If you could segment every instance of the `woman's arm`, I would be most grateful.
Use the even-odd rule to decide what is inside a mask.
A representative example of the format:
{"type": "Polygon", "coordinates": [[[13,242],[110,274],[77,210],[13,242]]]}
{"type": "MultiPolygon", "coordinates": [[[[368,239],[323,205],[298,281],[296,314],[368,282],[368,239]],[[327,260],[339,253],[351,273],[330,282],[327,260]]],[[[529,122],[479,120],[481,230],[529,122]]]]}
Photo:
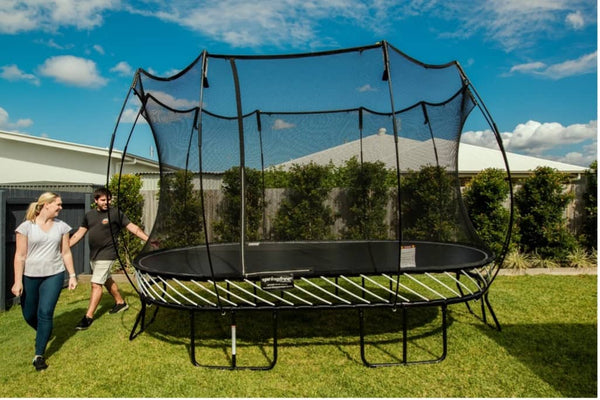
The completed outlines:
{"type": "Polygon", "coordinates": [[[69,243],[70,238],[68,233],[64,233],[62,237],[61,250],[63,261],[67,270],[69,273],[69,282],[68,287],[71,291],[77,287],[77,279],[74,267],[74,264],[72,254],[69,243]]]}
{"type": "Polygon", "coordinates": [[[21,296],[23,289],[23,276],[25,267],[25,263],[27,255],[27,251],[28,243],[27,236],[17,232],[16,235],[16,248],[14,260],[14,283],[10,291],[16,296],[21,296]]]}

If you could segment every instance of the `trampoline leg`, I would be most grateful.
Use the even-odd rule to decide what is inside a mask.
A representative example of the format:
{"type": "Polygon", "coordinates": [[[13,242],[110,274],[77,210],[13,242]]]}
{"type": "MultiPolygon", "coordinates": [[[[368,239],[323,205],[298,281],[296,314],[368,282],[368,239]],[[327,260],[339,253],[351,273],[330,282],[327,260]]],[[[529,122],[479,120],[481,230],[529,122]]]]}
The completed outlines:
{"type": "Polygon", "coordinates": [[[138,335],[144,331],[145,325],[145,321],[146,305],[145,301],[141,298],[141,308],[136,317],[134,324],[130,333],[129,339],[130,341],[137,337],[138,335]],[[140,326],[140,331],[136,332],[138,325],[140,326]]]}
{"type": "Polygon", "coordinates": [[[195,353],[195,315],[194,311],[190,311],[190,356],[192,364],[196,366],[200,366],[199,365],[196,360],[195,353]]]}
{"type": "Polygon", "coordinates": [[[497,318],[490,303],[488,294],[487,291],[483,297],[483,300],[487,306],[488,310],[489,310],[498,331],[501,331],[501,327],[497,318]]]}
{"type": "Polygon", "coordinates": [[[265,366],[237,366],[237,332],[235,320],[235,313],[232,312],[231,326],[232,354],[230,365],[225,366],[211,365],[204,365],[197,362],[195,352],[196,352],[195,339],[195,312],[190,310],[190,323],[191,327],[190,334],[190,353],[191,361],[194,366],[198,366],[215,369],[240,370],[246,369],[253,370],[269,370],[273,368],[277,361],[278,351],[277,333],[278,335],[277,318],[277,311],[273,311],[272,317],[273,329],[273,353],[271,362],[265,366]]]}
{"type": "Polygon", "coordinates": [[[237,362],[236,357],[236,327],[235,316],[235,312],[231,312],[231,339],[232,353],[231,351],[232,357],[232,363],[231,368],[235,370],[237,362]]]}
{"type": "Polygon", "coordinates": [[[371,363],[366,358],[364,334],[364,313],[363,309],[359,309],[359,320],[360,342],[360,352],[362,361],[365,366],[373,368],[380,367],[388,367],[392,366],[416,364],[435,363],[443,361],[447,355],[447,305],[443,303],[441,307],[442,313],[442,353],[438,358],[427,360],[408,361],[408,350],[407,346],[408,342],[406,309],[402,308],[402,362],[380,363],[371,363]]]}

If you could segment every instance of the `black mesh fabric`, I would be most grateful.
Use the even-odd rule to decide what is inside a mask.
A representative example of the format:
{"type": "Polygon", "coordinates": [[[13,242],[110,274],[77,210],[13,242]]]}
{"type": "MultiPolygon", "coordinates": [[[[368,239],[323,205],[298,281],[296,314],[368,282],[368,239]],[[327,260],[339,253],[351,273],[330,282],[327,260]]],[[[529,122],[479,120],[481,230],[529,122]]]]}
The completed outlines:
{"type": "MultiPolygon", "coordinates": [[[[331,243],[316,252],[294,245],[286,260],[284,249],[277,259],[282,270],[295,269],[295,259],[302,253],[302,265],[319,264],[319,253],[327,251],[328,272],[362,273],[360,263],[349,263],[348,256],[335,257],[351,243],[387,242],[385,262],[363,268],[378,271],[401,265],[400,245],[415,245],[419,260],[419,243],[430,243],[421,251],[443,251],[456,244],[446,267],[485,264],[493,258],[472,227],[461,199],[457,160],[461,131],[475,104],[469,83],[456,62],[440,65],[427,65],[412,59],[384,41],[372,46],[320,53],[272,56],[244,56],[201,54],[189,67],[173,77],[159,78],[139,69],[133,88],[153,136],[161,169],[159,207],[150,238],[159,242],[159,249],[146,245],[137,261],[164,254],[164,259],[153,257],[151,271],[157,273],[220,276],[208,267],[226,268],[210,255],[210,248],[227,245],[227,275],[233,270],[243,276],[262,273],[260,243],[331,243]],[[375,215],[373,188],[365,186],[362,201],[338,172],[352,161],[365,168],[383,164],[389,175],[375,178],[388,181],[384,214],[372,218],[370,227],[355,221],[375,215]],[[436,195],[429,199],[416,192],[419,185],[432,186],[436,195]],[[309,166],[329,167],[329,177],[321,178],[309,166]],[[304,179],[304,187],[316,186],[305,192],[294,186],[304,179]],[[182,254],[169,260],[180,248],[182,254]],[[327,193],[321,198],[317,196],[322,189],[327,193]],[[475,262],[472,254],[482,254],[475,262]],[[461,262],[461,249],[467,249],[461,262]]],[[[444,254],[437,254],[434,269],[443,269],[444,254]]],[[[328,275],[321,265],[312,269],[328,275]]],[[[269,271],[280,269],[270,262],[269,271]]]]}

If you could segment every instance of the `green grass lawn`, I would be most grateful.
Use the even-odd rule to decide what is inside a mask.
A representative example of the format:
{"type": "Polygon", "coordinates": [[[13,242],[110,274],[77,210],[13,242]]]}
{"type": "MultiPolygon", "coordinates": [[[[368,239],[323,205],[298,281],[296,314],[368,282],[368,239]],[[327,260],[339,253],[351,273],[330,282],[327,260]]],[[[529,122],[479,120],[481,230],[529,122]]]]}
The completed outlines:
{"type": "MultiPolygon", "coordinates": [[[[114,315],[107,314],[113,300],[105,293],[95,321],[89,330],[80,332],[73,329],[87,308],[89,284],[82,284],[75,292],[63,291],[56,310],[54,334],[47,351],[48,369],[37,373],[31,364],[35,332],[23,321],[19,305],[0,315],[0,397],[597,397],[597,279],[596,275],[564,276],[499,276],[492,286],[489,298],[503,328],[499,333],[468,312],[464,304],[449,306],[448,354],[442,363],[367,369],[361,362],[358,333],[358,315],[356,310],[332,311],[281,312],[279,316],[279,350],[277,366],[269,371],[230,371],[195,367],[190,363],[188,313],[161,308],[156,321],[134,340],[128,340],[140,304],[128,282],[119,285],[131,304],[129,311],[114,315]]],[[[271,354],[270,312],[237,314],[239,365],[266,364],[271,354]]],[[[401,354],[400,312],[369,310],[367,314],[367,356],[375,361],[392,361],[401,354]]],[[[200,363],[225,364],[229,361],[229,316],[209,313],[197,315],[197,358],[200,363]]],[[[440,309],[417,309],[408,313],[410,331],[409,358],[436,356],[441,350],[440,309]]],[[[477,302],[473,309],[481,310],[477,302]]]]}

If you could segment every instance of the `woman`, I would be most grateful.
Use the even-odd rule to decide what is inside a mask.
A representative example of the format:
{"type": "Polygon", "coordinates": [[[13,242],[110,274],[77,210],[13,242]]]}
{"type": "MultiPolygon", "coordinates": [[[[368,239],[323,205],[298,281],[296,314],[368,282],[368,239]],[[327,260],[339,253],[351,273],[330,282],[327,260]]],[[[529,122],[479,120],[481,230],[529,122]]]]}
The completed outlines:
{"type": "Polygon", "coordinates": [[[56,193],[46,192],[41,195],[36,202],[31,203],[27,211],[25,221],[16,228],[16,249],[14,263],[14,275],[15,281],[11,292],[16,296],[21,296],[21,305],[24,318],[28,324],[36,330],[35,351],[33,362],[34,367],[39,371],[48,367],[44,358],[45,350],[53,329],[53,315],[63,284],[65,266],[69,273],[69,290],[77,288],[77,278],[75,273],[72,255],[69,244],[69,234],[71,227],[64,222],[56,218],[62,208],[61,198],[56,193]]]}

